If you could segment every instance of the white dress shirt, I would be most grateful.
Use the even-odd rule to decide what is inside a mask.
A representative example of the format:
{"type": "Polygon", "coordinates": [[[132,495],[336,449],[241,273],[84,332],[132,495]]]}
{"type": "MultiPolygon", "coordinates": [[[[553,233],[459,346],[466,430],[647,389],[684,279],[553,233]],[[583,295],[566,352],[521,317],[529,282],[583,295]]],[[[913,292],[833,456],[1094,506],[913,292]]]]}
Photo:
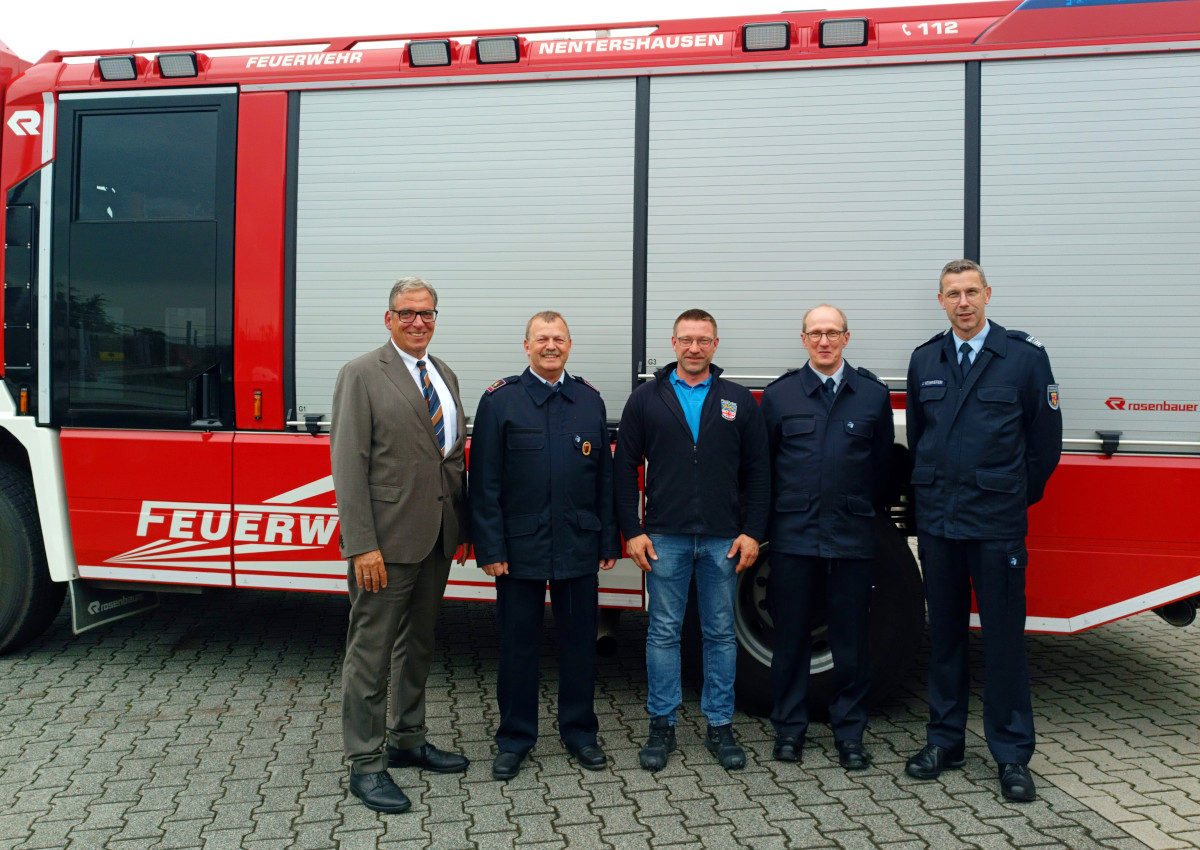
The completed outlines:
{"type": "MultiPolygon", "coordinates": [[[[443,419],[446,453],[452,448],[457,440],[457,408],[453,394],[439,373],[433,361],[427,355],[424,359],[431,382],[438,395],[441,408],[443,412],[443,419]]],[[[424,390],[420,370],[417,365],[418,359],[402,350],[391,340],[393,346],[402,359],[422,394],[424,390]]]]}

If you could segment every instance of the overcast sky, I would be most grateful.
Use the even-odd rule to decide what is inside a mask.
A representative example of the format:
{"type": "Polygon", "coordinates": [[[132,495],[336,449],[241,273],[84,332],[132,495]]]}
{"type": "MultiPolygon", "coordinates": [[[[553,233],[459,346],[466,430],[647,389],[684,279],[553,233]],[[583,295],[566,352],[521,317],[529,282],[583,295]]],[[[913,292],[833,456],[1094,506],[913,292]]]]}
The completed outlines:
{"type": "MultiPolygon", "coordinates": [[[[174,0],[123,0],[109,4],[94,0],[60,0],[51,4],[31,0],[5,0],[0,16],[0,39],[23,59],[34,61],[50,50],[80,50],[321,37],[432,32],[469,32],[482,29],[628,22],[661,19],[776,13],[788,8],[864,9],[863,0],[688,0],[578,0],[572,3],[525,0],[502,2],[495,0],[388,0],[340,0],[318,3],[307,0],[280,3],[261,0],[201,0],[197,3],[174,0]]],[[[864,7],[912,5],[898,0],[875,0],[864,7]]]]}

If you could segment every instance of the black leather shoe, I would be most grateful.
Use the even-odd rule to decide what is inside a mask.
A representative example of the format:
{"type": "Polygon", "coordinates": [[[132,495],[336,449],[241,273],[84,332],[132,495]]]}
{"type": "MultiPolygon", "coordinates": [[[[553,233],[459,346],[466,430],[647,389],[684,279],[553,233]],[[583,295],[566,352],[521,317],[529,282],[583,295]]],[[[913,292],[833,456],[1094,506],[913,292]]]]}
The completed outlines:
{"type": "Polygon", "coordinates": [[[935,779],[946,769],[963,767],[965,760],[964,749],[948,750],[935,744],[928,744],[916,754],[907,760],[905,770],[908,775],[916,779],[927,780],[935,779]]]}
{"type": "Polygon", "coordinates": [[[1035,785],[1027,766],[1022,764],[1010,763],[999,765],[999,775],[1002,793],[1007,800],[1018,802],[1030,802],[1036,799],[1035,785]]]}
{"type": "Polygon", "coordinates": [[[494,759],[492,769],[493,777],[497,780],[507,780],[515,778],[520,772],[524,756],[510,751],[500,751],[494,759]]]}
{"type": "Polygon", "coordinates": [[[597,743],[591,743],[578,748],[567,748],[583,768],[591,770],[600,770],[606,766],[608,761],[604,751],[597,743]]]}
{"type": "Polygon", "coordinates": [[[359,798],[368,809],[384,813],[406,813],[411,807],[411,800],[399,789],[386,770],[374,773],[358,774],[351,771],[349,785],[353,795],[359,798]]]}
{"type": "Polygon", "coordinates": [[[388,745],[386,749],[389,767],[416,767],[439,773],[456,773],[466,771],[470,761],[463,755],[440,750],[432,744],[426,743],[420,747],[409,749],[398,749],[388,745]]]}
{"type": "Polygon", "coordinates": [[[802,758],[802,752],[804,740],[800,735],[781,734],[776,736],[773,752],[773,758],[778,761],[791,762],[800,762],[802,758]]]}
{"type": "Polygon", "coordinates": [[[839,754],[839,762],[842,768],[853,771],[866,769],[871,764],[871,756],[864,748],[861,740],[846,740],[836,743],[836,747],[839,754]]]}

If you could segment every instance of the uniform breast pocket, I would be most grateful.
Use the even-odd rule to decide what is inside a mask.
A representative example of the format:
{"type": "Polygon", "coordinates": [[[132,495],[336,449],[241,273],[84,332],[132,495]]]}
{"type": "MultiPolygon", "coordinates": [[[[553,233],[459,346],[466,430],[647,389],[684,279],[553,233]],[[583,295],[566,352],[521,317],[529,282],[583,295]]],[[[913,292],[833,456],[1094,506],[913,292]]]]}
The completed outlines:
{"type": "Polygon", "coordinates": [[[853,420],[855,421],[847,421],[844,426],[844,430],[847,435],[853,437],[872,438],[876,427],[874,421],[853,420]]]}
{"type": "Polygon", "coordinates": [[[815,419],[811,416],[790,416],[783,419],[781,425],[781,430],[783,437],[798,440],[803,440],[808,436],[813,434],[815,430],[815,419]]]}
{"type": "Polygon", "coordinates": [[[922,404],[939,402],[944,399],[946,392],[946,386],[930,386],[928,387],[922,387],[919,391],[919,400],[922,404]]]}
{"type": "Polygon", "coordinates": [[[545,447],[545,433],[540,429],[510,428],[506,433],[506,447],[510,450],[539,450],[545,447]]]}
{"type": "Polygon", "coordinates": [[[1019,394],[1016,387],[1004,386],[985,386],[978,388],[976,394],[979,401],[982,415],[986,419],[988,428],[1005,430],[1021,417],[1021,407],[1019,403],[1019,394]]]}
{"type": "Polygon", "coordinates": [[[986,386],[978,388],[977,395],[980,401],[989,403],[1015,405],[1018,401],[1018,391],[1016,387],[1002,386],[986,386]]]}
{"type": "Polygon", "coordinates": [[[600,450],[608,450],[608,446],[602,442],[600,432],[586,431],[572,433],[572,443],[575,453],[590,462],[598,458],[600,450]]]}

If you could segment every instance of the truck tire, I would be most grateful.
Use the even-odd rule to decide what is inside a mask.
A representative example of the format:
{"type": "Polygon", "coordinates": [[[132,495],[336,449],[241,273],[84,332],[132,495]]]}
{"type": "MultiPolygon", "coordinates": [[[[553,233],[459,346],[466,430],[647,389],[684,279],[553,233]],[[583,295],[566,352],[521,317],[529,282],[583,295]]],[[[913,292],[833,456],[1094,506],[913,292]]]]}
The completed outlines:
{"type": "MultiPolygon", "coordinates": [[[[876,525],[877,558],[870,604],[869,656],[872,667],[872,684],[866,703],[873,706],[888,696],[907,678],[925,626],[923,585],[920,572],[906,540],[885,516],[879,516],[876,525]]],[[[735,626],[739,644],[736,685],[738,705],[746,714],[769,716],[773,702],[770,679],[770,667],[773,651],[774,629],[765,598],[770,565],[768,546],[764,546],[756,563],[739,577],[736,601],[735,626]]],[[[815,619],[808,701],[811,718],[826,719],[832,687],[833,663],[826,635],[827,617],[822,604],[815,619]]],[[[683,646],[685,675],[697,685],[701,682],[702,652],[697,613],[693,593],[685,626],[683,646]]]]}
{"type": "Polygon", "coordinates": [[[14,650],[41,634],[53,620],[62,606],[66,585],[52,581],[49,574],[31,480],[24,471],[8,463],[0,462],[0,654],[14,650]]]}

